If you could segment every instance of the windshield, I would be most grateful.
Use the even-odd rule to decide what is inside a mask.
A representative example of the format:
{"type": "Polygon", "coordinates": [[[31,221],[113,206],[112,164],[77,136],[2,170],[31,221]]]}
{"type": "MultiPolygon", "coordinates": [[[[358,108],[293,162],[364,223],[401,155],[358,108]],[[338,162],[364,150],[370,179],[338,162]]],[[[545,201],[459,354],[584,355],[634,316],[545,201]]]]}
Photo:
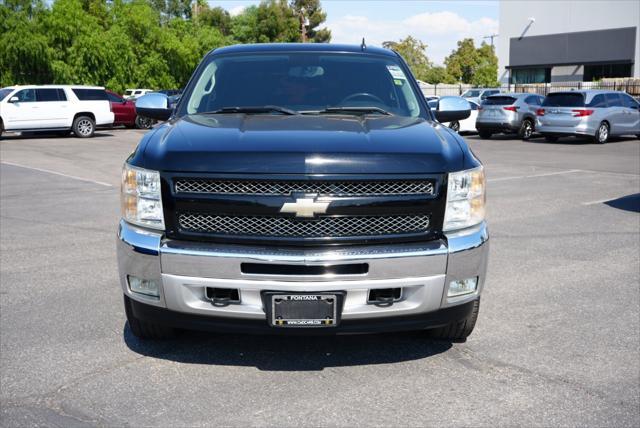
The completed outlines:
{"type": "Polygon", "coordinates": [[[579,93],[552,93],[548,94],[543,103],[542,106],[563,107],[584,107],[584,98],[583,94],[579,93]]]}
{"type": "Polygon", "coordinates": [[[370,55],[339,53],[276,53],[272,54],[251,54],[214,56],[202,67],[180,108],[179,115],[213,112],[231,108],[277,106],[289,110],[311,114],[328,110],[337,114],[353,114],[358,111],[373,115],[382,111],[400,116],[415,117],[420,115],[421,109],[418,99],[402,67],[395,59],[370,55]]]}
{"type": "Polygon", "coordinates": [[[480,95],[480,91],[478,90],[468,90],[461,96],[464,97],[477,97],[480,95]]]}
{"type": "Polygon", "coordinates": [[[0,101],[4,100],[4,98],[8,96],[13,90],[13,88],[1,88],[0,91],[0,101]]]}

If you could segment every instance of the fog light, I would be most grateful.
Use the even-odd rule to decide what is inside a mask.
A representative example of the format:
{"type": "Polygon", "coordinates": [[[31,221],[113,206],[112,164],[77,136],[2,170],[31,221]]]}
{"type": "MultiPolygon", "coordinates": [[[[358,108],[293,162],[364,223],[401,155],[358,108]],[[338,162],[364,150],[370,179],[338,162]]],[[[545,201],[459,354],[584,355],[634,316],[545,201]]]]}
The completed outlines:
{"type": "Polygon", "coordinates": [[[149,296],[159,298],[159,285],[156,280],[144,279],[133,276],[128,276],[129,287],[132,292],[149,296]]]}
{"type": "Polygon", "coordinates": [[[479,278],[475,277],[462,280],[459,280],[450,282],[448,292],[448,297],[453,297],[467,294],[472,293],[476,290],[477,286],[478,279],[479,278]]]}

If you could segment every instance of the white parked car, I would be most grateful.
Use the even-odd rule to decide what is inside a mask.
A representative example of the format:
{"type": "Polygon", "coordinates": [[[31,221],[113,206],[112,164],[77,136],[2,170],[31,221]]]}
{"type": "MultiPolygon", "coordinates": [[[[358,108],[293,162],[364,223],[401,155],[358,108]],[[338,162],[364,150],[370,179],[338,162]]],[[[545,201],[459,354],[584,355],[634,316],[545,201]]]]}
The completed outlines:
{"type": "Polygon", "coordinates": [[[151,89],[126,89],[124,94],[124,98],[131,99],[136,99],[141,96],[151,92],[155,92],[151,89]]]}
{"type": "MultiPolygon", "coordinates": [[[[444,124],[458,133],[463,132],[476,132],[476,122],[478,114],[479,109],[479,105],[475,102],[470,100],[466,100],[470,103],[471,109],[470,116],[464,120],[445,123],[444,124]]],[[[438,103],[438,99],[428,100],[428,105],[433,112],[437,107],[438,103]]]]}
{"type": "Polygon", "coordinates": [[[60,85],[45,85],[43,86],[21,86],[9,87],[0,89],[0,135],[5,131],[52,131],[67,134],[71,131],[78,137],[85,138],[93,136],[97,126],[111,126],[115,119],[105,89],[101,87],[60,85]]]}
{"type": "Polygon", "coordinates": [[[478,115],[479,110],[479,106],[475,101],[468,100],[471,107],[471,112],[469,117],[463,120],[450,122],[446,125],[450,128],[454,130],[459,133],[464,132],[476,132],[476,122],[478,115]]]}

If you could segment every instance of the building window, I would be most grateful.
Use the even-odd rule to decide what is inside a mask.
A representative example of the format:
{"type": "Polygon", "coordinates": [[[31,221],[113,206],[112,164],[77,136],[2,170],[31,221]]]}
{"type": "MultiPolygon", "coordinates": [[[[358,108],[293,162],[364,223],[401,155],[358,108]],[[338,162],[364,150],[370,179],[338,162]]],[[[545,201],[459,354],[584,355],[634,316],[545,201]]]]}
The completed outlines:
{"type": "Polygon", "coordinates": [[[524,68],[522,69],[511,69],[511,83],[514,84],[537,83],[546,83],[550,82],[551,76],[551,68],[524,68]]]}
{"type": "Polygon", "coordinates": [[[631,77],[632,64],[599,64],[597,65],[585,65],[584,68],[583,80],[587,82],[599,80],[603,78],[631,77]]]}

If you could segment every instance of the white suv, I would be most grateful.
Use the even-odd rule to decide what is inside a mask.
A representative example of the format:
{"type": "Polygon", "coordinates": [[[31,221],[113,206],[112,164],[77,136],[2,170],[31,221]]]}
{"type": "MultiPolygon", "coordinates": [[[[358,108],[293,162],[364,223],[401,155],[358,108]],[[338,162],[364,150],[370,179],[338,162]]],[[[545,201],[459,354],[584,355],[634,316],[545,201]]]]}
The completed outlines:
{"type": "Polygon", "coordinates": [[[0,89],[0,136],[3,131],[55,131],[66,134],[71,131],[80,138],[92,137],[97,126],[111,126],[115,119],[105,89],[101,87],[54,85],[45,86],[17,86],[0,89]]]}
{"type": "Polygon", "coordinates": [[[143,95],[154,91],[151,89],[126,89],[124,94],[124,98],[131,99],[136,99],[143,95]]]}

